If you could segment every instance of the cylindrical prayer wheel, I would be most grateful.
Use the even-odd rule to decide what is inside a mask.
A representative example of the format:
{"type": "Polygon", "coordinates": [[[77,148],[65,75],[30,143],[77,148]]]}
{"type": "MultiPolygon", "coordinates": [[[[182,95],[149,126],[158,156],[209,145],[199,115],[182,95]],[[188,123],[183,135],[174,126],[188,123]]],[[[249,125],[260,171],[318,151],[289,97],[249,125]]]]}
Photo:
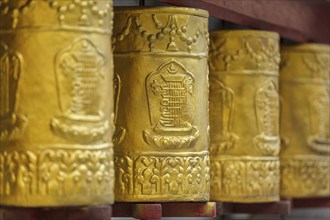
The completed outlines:
{"type": "Polygon", "coordinates": [[[279,37],[276,33],[260,31],[237,31],[216,31],[210,33],[210,51],[209,56],[210,78],[210,126],[211,144],[210,148],[211,166],[211,199],[216,200],[236,202],[260,202],[275,201],[279,199],[279,161],[278,154],[280,149],[279,126],[279,101],[278,88],[279,48],[279,37]]]}
{"type": "Polygon", "coordinates": [[[44,206],[67,206],[109,204],[113,201],[113,154],[111,138],[113,131],[111,116],[113,109],[113,65],[110,39],[112,27],[112,0],[81,1],[71,0],[1,0],[0,5],[0,41],[1,45],[0,102],[0,205],[33,207],[44,206]]]}
{"type": "Polygon", "coordinates": [[[116,129],[113,140],[115,145],[115,197],[116,201],[205,201],[209,199],[209,157],[208,148],[209,144],[208,131],[208,68],[207,64],[208,50],[208,13],[203,10],[168,7],[122,8],[115,9],[113,42],[115,69],[115,119],[116,129]]]}
{"type": "Polygon", "coordinates": [[[312,44],[302,44],[293,46],[286,46],[281,49],[282,63],[281,61],[280,80],[281,110],[281,137],[283,141],[281,156],[281,195],[284,197],[307,197],[330,196],[330,165],[329,161],[330,147],[330,97],[329,93],[330,83],[330,49],[329,45],[312,44]]]}

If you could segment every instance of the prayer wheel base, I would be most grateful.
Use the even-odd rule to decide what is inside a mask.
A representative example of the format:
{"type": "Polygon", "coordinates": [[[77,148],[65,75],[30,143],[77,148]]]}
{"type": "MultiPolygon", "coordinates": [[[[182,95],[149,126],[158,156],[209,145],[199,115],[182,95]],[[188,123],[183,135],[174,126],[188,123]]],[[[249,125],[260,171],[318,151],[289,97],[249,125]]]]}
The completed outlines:
{"type": "Polygon", "coordinates": [[[0,207],[0,220],[46,220],[44,219],[51,220],[59,220],[57,219],[66,220],[110,220],[112,215],[112,205],[103,205],[101,206],[72,207],[48,208],[32,208],[10,207],[3,207],[5,206],[0,207]]]}

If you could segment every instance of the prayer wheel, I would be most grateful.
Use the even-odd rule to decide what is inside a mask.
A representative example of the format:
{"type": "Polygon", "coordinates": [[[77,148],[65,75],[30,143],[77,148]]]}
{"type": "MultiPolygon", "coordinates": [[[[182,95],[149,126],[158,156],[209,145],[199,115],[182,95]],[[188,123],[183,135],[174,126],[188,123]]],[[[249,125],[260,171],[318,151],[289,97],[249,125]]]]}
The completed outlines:
{"type": "Polygon", "coordinates": [[[129,8],[122,7],[114,10],[114,33],[112,42],[114,51],[115,75],[115,121],[116,129],[113,139],[115,150],[115,201],[147,202],[176,201],[205,201],[209,199],[209,156],[208,149],[209,145],[208,126],[208,67],[207,63],[208,51],[208,13],[203,10],[171,7],[129,8]]]}
{"type": "Polygon", "coordinates": [[[113,145],[111,141],[113,130],[111,115],[113,108],[113,62],[110,38],[112,27],[112,0],[96,0],[92,1],[80,0],[0,0],[0,41],[1,45],[0,101],[0,206],[36,207],[75,206],[109,204],[113,202],[113,181],[114,177],[113,160],[113,145]]]}
{"type": "Polygon", "coordinates": [[[329,94],[330,82],[330,49],[329,45],[314,44],[299,44],[301,45],[284,46],[281,50],[282,60],[280,74],[280,83],[281,107],[282,111],[281,118],[281,135],[282,139],[281,164],[281,196],[288,197],[298,198],[330,196],[330,165],[329,161],[330,147],[330,98],[329,94]]]}
{"type": "Polygon", "coordinates": [[[210,131],[211,143],[210,147],[211,167],[211,199],[232,202],[262,202],[277,201],[279,197],[279,160],[278,155],[280,148],[279,125],[279,100],[278,89],[279,49],[279,36],[275,33],[262,31],[244,30],[234,30],[230,31],[215,31],[210,33],[210,51],[209,56],[210,78],[210,131]]]}

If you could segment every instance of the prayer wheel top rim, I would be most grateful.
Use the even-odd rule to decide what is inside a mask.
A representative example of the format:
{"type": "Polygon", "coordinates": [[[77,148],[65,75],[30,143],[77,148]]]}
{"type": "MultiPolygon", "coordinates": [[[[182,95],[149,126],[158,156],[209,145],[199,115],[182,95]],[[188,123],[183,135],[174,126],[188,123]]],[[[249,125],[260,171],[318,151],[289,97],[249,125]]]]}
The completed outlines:
{"type": "Polygon", "coordinates": [[[314,52],[324,52],[329,54],[330,52],[330,45],[326,44],[310,43],[302,43],[304,44],[290,45],[282,45],[281,48],[281,52],[285,52],[304,51],[309,52],[307,51],[314,52]]]}
{"type": "Polygon", "coordinates": [[[206,18],[210,17],[208,11],[201,9],[182,7],[160,6],[158,7],[138,7],[140,6],[134,7],[121,6],[119,7],[114,7],[114,13],[117,14],[127,13],[144,14],[161,13],[182,14],[198,16],[206,18]]]}
{"type": "Polygon", "coordinates": [[[246,36],[265,37],[274,38],[279,39],[279,34],[275,32],[268,31],[254,30],[216,30],[214,31],[210,31],[210,36],[213,37],[226,37],[224,36],[233,37],[246,36]]]}

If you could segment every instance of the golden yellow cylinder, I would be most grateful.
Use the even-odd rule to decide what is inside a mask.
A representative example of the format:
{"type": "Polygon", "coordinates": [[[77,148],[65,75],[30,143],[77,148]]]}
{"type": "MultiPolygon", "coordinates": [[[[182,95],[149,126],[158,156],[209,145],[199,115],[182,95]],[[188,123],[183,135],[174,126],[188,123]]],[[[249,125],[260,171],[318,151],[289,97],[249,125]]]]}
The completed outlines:
{"type": "Polygon", "coordinates": [[[116,131],[113,139],[115,146],[115,170],[116,174],[115,191],[116,201],[137,201],[141,202],[160,201],[205,201],[209,199],[208,106],[208,68],[207,64],[208,50],[208,12],[201,10],[184,8],[164,7],[153,7],[149,8],[121,8],[115,9],[113,42],[115,69],[115,117],[116,131]]]}
{"type": "Polygon", "coordinates": [[[282,57],[280,75],[280,93],[282,102],[281,127],[281,137],[283,141],[281,156],[281,196],[286,197],[300,198],[309,197],[330,196],[330,165],[329,161],[330,145],[330,98],[329,94],[330,82],[330,49],[329,45],[314,44],[302,44],[293,46],[284,46],[281,50],[282,57]]]}
{"type": "Polygon", "coordinates": [[[113,152],[111,138],[113,131],[111,116],[113,109],[113,60],[110,38],[112,27],[112,0],[79,1],[71,0],[11,0],[9,1],[0,1],[0,39],[1,47],[0,98],[0,205],[35,207],[42,206],[67,206],[109,204],[113,201],[113,152]]]}
{"type": "Polygon", "coordinates": [[[211,143],[210,147],[211,167],[211,200],[217,200],[235,202],[260,202],[275,201],[279,199],[279,161],[278,154],[280,149],[279,126],[279,101],[278,88],[279,48],[279,37],[276,33],[260,31],[247,31],[235,30],[233,31],[216,31],[210,33],[210,51],[209,56],[210,78],[210,129],[211,143]]]}

